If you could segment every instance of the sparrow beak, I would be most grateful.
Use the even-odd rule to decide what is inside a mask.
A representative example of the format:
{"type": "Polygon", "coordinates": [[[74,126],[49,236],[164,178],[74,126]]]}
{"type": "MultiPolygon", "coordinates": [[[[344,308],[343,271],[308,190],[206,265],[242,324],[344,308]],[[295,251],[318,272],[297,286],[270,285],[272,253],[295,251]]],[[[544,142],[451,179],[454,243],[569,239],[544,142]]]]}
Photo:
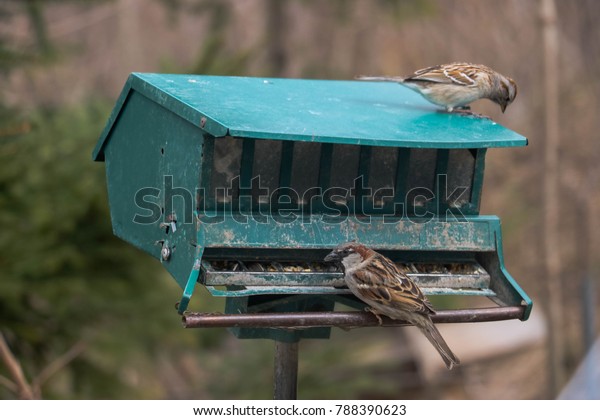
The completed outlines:
{"type": "Polygon", "coordinates": [[[507,104],[506,103],[502,103],[501,105],[500,103],[500,107],[503,114],[504,113],[507,106],[507,104]]]}
{"type": "Polygon", "coordinates": [[[339,255],[334,251],[333,251],[329,253],[324,259],[325,262],[339,261],[339,255]]]}

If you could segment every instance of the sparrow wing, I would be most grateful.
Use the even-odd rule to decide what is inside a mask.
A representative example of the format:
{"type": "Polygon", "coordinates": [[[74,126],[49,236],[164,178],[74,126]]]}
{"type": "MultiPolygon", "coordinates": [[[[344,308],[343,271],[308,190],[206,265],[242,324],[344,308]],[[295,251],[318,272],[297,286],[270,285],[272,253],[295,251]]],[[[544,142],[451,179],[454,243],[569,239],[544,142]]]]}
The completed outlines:
{"type": "Polygon", "coordinates": [[[359,289],[366,299],[376,301],[383,305],[394,308],[407,311],[428,314],[436,313],[429,301],[415,283],[402,272],[397,267],[392,261],[379,254],[372,259],[370,264],[363,269],[355,271],[353,274],[360,285],[359,289]]]}
{"type": "Polygon", "coordinates": [[[474,86],[477,84],[476,80],[478,72],[475,67],[467,64],[459,63],[457,64],[433,66],[416,71],[414,74],[407,76],[404,80],[404,82],[429,82],[447,84],[456,84],[464,86],[474,86]]]}

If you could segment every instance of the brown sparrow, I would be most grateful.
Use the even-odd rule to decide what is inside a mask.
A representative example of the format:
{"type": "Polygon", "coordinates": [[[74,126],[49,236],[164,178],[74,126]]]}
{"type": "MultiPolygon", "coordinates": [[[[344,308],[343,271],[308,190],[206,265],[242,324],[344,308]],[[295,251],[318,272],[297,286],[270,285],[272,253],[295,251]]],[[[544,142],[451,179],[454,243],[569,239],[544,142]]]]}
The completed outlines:
{"type": "Polygon", "coordinates": [[[429,301],[415,283],[406,276],[391,260],[369,248],[356,242],[349,242],[339,246],[325,257],[325,261],[339,261],[343,264],[346,284],[354,295],[370,306],[367,310],[373,313],[381,321],[379,315],[384,315],[394,319],[407,321],[419,328],[440,354],[449,370],[460,363],[458,358],[453,353],[429,317],[436,312],[429,301]]]}
{"type": "Polygon", "coordinates": [[[465,108],[473,101],[486,98],[498,104],[503,112],[509,104],[513,102],[517,94],[517,85],[513,80],[497,72],[486,66],[467,63],[451,63],[453,64],[438,65],[418,70],[412,74],[405,77],[381,77],[361,76],[357,78],[361,80],[398,82],[419,93],[426,99],[435,104],[445,107],[449,113],[456,108],[465,108]]]}

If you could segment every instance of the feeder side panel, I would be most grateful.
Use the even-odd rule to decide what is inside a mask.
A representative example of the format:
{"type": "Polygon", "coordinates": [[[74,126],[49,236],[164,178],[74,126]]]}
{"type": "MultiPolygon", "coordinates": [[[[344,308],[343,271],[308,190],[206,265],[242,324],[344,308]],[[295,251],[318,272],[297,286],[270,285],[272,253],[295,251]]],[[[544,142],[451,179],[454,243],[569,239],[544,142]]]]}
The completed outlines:
{"type": "Polygon", "coordinates": [[[162,263],[183,288],[193,265],[196,235],[194,220],[195,192],[200,175],[203,139],[202,131],[175,114],[132,90],[111,132],[110,138],[105,142],[103,150],[106,162],[107,182],[113,230],[116,235],[160,260],[163,246],[169,247],[170,257],[162,263]]]}

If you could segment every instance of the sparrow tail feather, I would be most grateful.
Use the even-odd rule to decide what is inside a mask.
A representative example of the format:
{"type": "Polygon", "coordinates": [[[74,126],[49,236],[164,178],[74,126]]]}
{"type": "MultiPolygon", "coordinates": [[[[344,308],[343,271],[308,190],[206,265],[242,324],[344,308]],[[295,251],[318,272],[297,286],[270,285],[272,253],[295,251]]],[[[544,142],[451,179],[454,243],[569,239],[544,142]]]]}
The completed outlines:
{"type": "Polygon", "coordinates": [[[387,82],[391,82],[402,83],[405,79],[401,77],[397,77],[375,76],[357,76],[356,78],[357,80],[370,81],[387,82]]]}
{"type": "Polygon", "coordinates": [[[455,366],[460,364],[458,357],[454,354],[445,341],[437,328],[433,323],[434,322],[428,321],[430,322],[420,323],[417,325],[422,332],[436,349],[442,358],[446,365],[449,370],[450,370],[455,366]]]}

